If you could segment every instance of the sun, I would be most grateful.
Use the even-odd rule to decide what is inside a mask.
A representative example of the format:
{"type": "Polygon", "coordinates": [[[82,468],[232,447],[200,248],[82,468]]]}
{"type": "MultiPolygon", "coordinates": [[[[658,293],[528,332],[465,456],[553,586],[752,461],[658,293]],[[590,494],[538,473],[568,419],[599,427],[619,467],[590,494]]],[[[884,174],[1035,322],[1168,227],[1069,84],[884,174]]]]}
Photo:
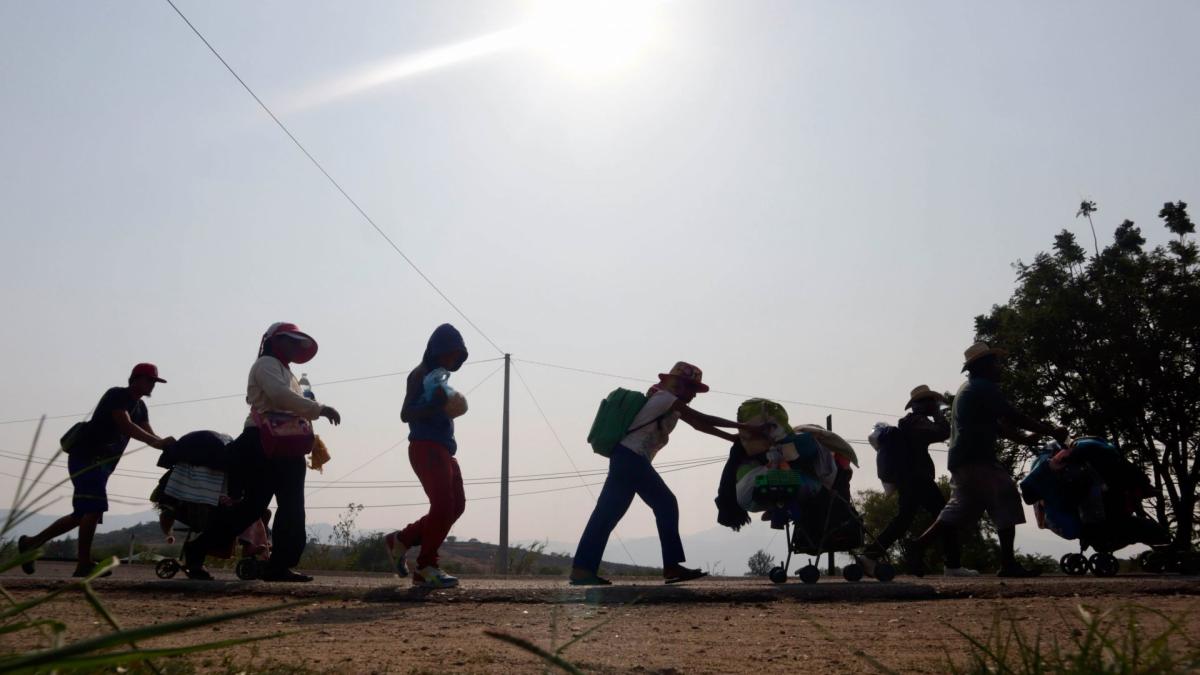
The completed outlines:
{"type": "Polygon", "coordinates": [[[658,32],[656,22],[660,2],[653,0],[550,0],[538,6],[526,27],[529,46],[555,65],[574,75],[587,78],[597,78],[611,76],[635,67],[653,44],[658,32]]]}

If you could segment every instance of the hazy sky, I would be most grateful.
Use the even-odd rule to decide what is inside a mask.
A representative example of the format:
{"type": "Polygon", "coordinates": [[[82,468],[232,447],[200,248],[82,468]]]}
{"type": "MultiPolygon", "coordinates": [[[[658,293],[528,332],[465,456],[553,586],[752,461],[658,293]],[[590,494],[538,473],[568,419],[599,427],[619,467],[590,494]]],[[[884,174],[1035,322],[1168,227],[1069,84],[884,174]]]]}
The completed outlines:
{"type": "MultiPolygon", "coordinates": [[[[497,343],[516,357],[649,378],[681,358],[700,365],[713,388],[818,403],[787,406],[795,421],[822,421],[830,406],[898,413],[913,385],[955,389],[974,316],[1009,297],[1015,259],[1030,259],[1067,226],[1091,249],[1090,231],[1073,214],[1083,196],[1098,201],[1097,227],[1105,239],[1124,217],[1137,221],[1152,244],[1167,239],[1155,214],[1166,199],[1200,202],[1200,51],[1196,2],[668,2],[572,15],[553,4],[489,2],[179,2],[179,6],[399,246],[497,343]]],[[[316,382],[407,370],[416,364],[430,330],[445,320],[461,326],[475,360],[499,355],[422,282],[306,160],[164,2],[28,2],[0,1],[0,269],[6,385],[0,395],[3,420],[86,411],[139,360],[155,361],[166,379],[151,403],[242,393],[261,333],[271,321],[294,321],[320,340],[321,354],[303,369],[316,382]]],[[[345,418],[340,428],[317,425],[335,457],[319,480],[335,479],[401,440],[402,377],[315,387],[345,418]]],[[[597,402],[621,381],[516,363],[580,471],[604,468],[584,441],[597,402]]],[[[512,499],[512,537],[574,542],[583,528],[592,500],[579,489],[512,499]]],[[[459,460],[468,479],[498,476],[501,380],[497,375],[471,395],[471,413],[459,422],[459,460]]],[[[571,471],[571,465],[514,374],[512,393],[512,474],[571,471]]],[[[237,434],[246,405],[236,397],[150,410],[155,430],[175,436],[204,427],[237,434]]],[[[718,464],[667,475],[682,504],[684,536],[713,527],[718,464]]],[[[310,507],[422,502],[420,489],[355,487],[312,493],[310,507]]],[[[658,461],[722,455],[726,444],[681,427],[658,461]]],[[[402,444],[346,480],[414,481],[402,444]]],[[[472,502],[453,534],[495,541],[497,502],[472,502]]],[[[368,529],[404,525],[421,507],[367,509],[358,522],[368,529]]],[[[880,416],[835,412],[834,429],[861,440],[880,416]]],[[[35,425],[0,424],[0,450],[23,453],[35,425]]],[[[628,538],[653,535],[653,518],[639,502],[617,531],[628,538]]],[[[709,393],[695,403],[703,411],[732,417],[739,398],[709,393]]],[[[468,390],[493,371],[492,363],[467,366],[451,383],[468,390]]],[[[153,481],[118,475],[112,493],[146,496],[153,481]]],[[[127,456],[120,469],[155,473],[153,450],[127,456]]],[[[71,420],[50,421],[37,452],[44,457],[71,420]]],[[[577,485],[573,479],[513,484],[514,493],[577,485]]],[[[854,487],[877,487],[870,448],[854,487]]],[[[498,494],[496,485],[468,486],[469,499],[498,494]]],[[[310,520],[333,521],[337,510],[311,510],[310,520]]],[[[0,458],[3,474],[19,473],[19,462],[0,458]]],[[[0,492],[10,494],[16,480],[0,474],[0,492]]]]}

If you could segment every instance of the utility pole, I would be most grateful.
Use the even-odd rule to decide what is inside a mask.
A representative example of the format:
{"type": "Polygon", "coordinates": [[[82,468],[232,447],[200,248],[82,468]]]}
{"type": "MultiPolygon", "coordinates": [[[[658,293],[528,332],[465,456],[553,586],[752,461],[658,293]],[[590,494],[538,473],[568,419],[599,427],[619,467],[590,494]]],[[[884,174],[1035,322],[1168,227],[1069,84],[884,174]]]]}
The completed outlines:
{"type": "Polygon", "coordinates": [[[510,398],[510,377],[511,355],[506,353],[504,357],[504,383],[502,425],[500,509],[499,540],[499,548],[496,561],[496,573],[500,575],[507,575],[509,568],[508,564],[509,544],[508,538],[509,506],[509,439],[510,433],[509,420],[510,398]]]}
{"type": "MultiPolygon", "coordinates": [[[[835,571],[835,555],[833,551],[829,551],[828,554],[828,562],[827,569],[830,576],[834,575],[835,571]]],[[[826,418],[826,429],[832,432],[832,416],[830,413],[826,418]]]]}

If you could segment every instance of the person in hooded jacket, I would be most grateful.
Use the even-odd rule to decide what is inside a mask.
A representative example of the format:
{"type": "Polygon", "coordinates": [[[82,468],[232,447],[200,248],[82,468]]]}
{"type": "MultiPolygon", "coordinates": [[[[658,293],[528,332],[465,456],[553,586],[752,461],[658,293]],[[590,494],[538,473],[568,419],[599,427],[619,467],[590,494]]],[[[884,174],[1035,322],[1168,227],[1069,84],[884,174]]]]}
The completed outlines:
{"type": "Polygon", "coordinates": [[[441,386],[432,386],[431,396],[425,398],[427,379],[458,371],[469,356],[461,333],[449,323],[437,327],[430,338],[420,364],[410,372],[400,418],[409,425],[409,457],[411,465],[430,501],[429,512],[402,529],[385,535],[385,544],[400,576],[410,576],[404,556],[409,548],[420,545],[416,569],[411,573],[413,585],[430,588],[450,588],[458,585],[458,579],[438,568],[440,547],[452,527],[466,509],[462,474],[456,458],[457,446],[454,434],[454,418],[465,412],[465,400],[456,394],[452,399],[441,386]]]}
{"type": "Polygon", "coordinates": [[[337,410],[306,397],[289,365],[307,363],[317,354],[318,343],[294,324],[279,322],[271,325],[262,337],[257,358],[249,372],[246,399],[251,408],[242,433],[230,447],[230,481],[244,490],[243,499],[221,515],[213,525],[184,548],[185,572],[189,578],[207,580],[213,578],[203,567],[205,553],[227,543],[261,517],[273,497],[277,503],[273,532],[274,548],[261,578],[268,581],[309,582],[313,578],[290,570],[299,562],[306,544],[304,490],[307,467],[304,456],[266,457],[254,414],[283,413],[312,420],[323,417],[336,426],[342,420],[337,410]]]}

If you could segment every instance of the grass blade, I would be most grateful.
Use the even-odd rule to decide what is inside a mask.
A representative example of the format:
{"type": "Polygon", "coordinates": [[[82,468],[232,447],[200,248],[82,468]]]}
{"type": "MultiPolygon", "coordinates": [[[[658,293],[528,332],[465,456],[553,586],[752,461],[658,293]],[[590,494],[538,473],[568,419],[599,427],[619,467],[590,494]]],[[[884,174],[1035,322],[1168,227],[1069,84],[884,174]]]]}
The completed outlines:
{"type": "Polygon", "coordinates": [[[194,629],[201,627],[279,610],[293,606],[294,602],[278,605],[252,608],[124,630],[73,643],[57,648],[22,655],[16,658],[0,662],[0,672],[17,669],[28,669],[44,665],[57,663],[62,659],[84,655],[101,650],[125,645],[132,641],[144,640],[194,629]]]}
{"type": "Polygon", "coordinates": [[[513,645],[538,657],[547,663],[573,675],[582,675],[582,671],[568,661],[557,655],[549,652],[522,638],[505,633],[487,630],[484,634],[500,641],[513,645]]]}

